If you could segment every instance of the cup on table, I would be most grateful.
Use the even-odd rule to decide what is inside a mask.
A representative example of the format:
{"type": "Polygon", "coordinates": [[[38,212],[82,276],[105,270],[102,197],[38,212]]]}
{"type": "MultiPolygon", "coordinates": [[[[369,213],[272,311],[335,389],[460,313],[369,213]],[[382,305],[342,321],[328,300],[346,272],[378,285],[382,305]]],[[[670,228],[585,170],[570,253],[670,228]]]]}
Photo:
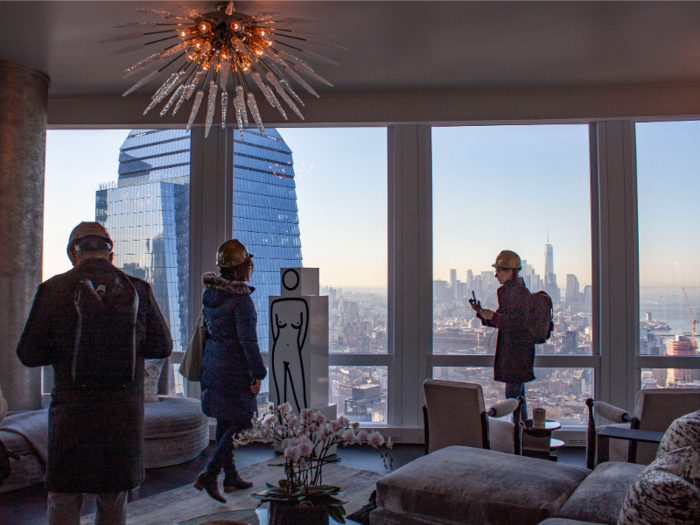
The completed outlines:
{"type": "Polygon", "coordinates": [[[546,410],[543,408],[533,408],[533,426],[537,428],[544,428],[546,419],[546,410]]]}

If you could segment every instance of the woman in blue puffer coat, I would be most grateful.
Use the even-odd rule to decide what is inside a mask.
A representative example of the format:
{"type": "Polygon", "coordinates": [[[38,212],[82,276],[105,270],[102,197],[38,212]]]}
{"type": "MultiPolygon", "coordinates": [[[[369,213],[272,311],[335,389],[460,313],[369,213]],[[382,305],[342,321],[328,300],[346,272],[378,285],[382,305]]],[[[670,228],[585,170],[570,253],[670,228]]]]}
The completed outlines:
{"type": "Polygon", "coordinates": [[[217,264],[220,274],[206,273],[202,277],[205,288],[203,295],[203,317],[208,333],[203,353],[201,382],[202,394],[201,398],[203,414],[217,419],[216,439],[217,447],[205,470],[200,473],[194,485],[199,490],[205,489],[212,498],[224,503],[225,499],[218,490],[218,474],[223,469],[225,473],[224,492],[252,487],[252,483],[244,481],[236,470],[233,455],[233,436],[251,426],[251,421],[257,409],[256,397],[267,372],[261,357],[256,333],[257,315],[250,295],[255,290],[247,284],[253,270],[252,254],[248,253],[244,245],[235,239],[222,244],[217,253],[217,264]]]}

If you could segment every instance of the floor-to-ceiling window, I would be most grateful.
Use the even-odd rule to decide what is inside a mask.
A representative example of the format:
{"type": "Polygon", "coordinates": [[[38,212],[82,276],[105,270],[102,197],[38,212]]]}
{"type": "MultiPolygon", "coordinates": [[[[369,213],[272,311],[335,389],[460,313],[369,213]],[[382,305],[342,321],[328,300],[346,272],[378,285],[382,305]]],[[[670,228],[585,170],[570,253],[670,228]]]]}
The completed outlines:
{"type": "Polygon", "coordinates": [[[700,223],[700,209],[697,204],[697,196],[700,192],[700,121],[636,123],[636,130],[640,289],[639,294],[639,356],[663,356],[655,367],[641,367],[641,388],[683,388],[700,386],[700,359],[679,366],[679,359],[698,356],[698,347],[700,300],[700,274],[697,270],[700,257],[700,249],[693,234],[700,223]]]}
{"type": "Polygon", "coordinates": [[[387,418],[387,366],[362,366],[361,356],[371,354],[387,356],[387,128],[339,128],[311,129],[277,129],[293,155],[303,266],[320,269],[320,293],[329,297],[329,349],[331,356],[329,375],[330,403],[337,405],[338,414],[344,414],[353,421],[370,422],[384,422],[387,418]],[[346,365],[332,365],[335,355],[350,358],[346,365]]]}
{"type": "MultiPolygon", "coordinates": [[[[482,363],[495,352],[498,333],[496,329],[483,326],[467,302],[473,293],[485,308],[496,310],[498,284],[492,266],[500,250],[514,250],[522,259],[521,277],[531,292],[546,291],[552,299],[554,306],[554,330],[550,339],[536,348],[537,356],[591,356],[593,347],[589,130],[587,125],[530,125],[526,126],[485,126],[432,128],[433,187],[433,356],[446,355],[460,356],[459,366],[434,366],[432,377],[481,383],[487,402],[492,403],[504,398],[504,384],[493,380],[493,368],[482,363]]],[[[593,365],[573,368],[556,365],[556,359],[548,359],[548,365],[534,368],[537,380],[526,385],[529,407],[544,406],[551,417],[565,424],[582,424],[586,417],[585,399],[592,395],[594,372],[593,365]]]]}
{"type": "MultiPolygon", "coordinates": [[[[187,322],[189,206],[189,162],[190,146],[188,134],[172,130],[142,130],[120,131],[98,130],[78,130],[74,131],[49,131],[47,135],[47,155],[45,208],[44,279],[70,269],[70,263],[65,255],[65,244],[72,228],[81,221],[97,221],[105,226],[114,242],[114,264],[128,274],[145,280],[150,283],[157,301],[172,333],[175,351],[181,351],[186,344],[188,332],[187,322]]],[[[173,362],[170,372],[170,394],[184,395],[183,377],[176,373],[179,365],[173,362]]]]}

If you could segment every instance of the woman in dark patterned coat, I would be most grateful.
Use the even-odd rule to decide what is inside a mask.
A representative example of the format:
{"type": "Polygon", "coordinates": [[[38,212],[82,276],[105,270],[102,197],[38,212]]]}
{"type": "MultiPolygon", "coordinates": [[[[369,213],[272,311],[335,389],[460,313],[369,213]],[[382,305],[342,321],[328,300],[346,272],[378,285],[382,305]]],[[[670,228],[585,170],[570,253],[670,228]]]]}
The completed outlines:
{"type": "MultiPolygon", "coordinates": [[[[520,257],[512,251],[504,250],[498,256],[494,265],[496,278],[502,286],[497,291],[499,306],[496,312],[482,308],[479,302],[469,301],[484,325],[499,328],[494,366],[494,379],[506,383],[505,393],[507,398],[525,397],[525,383],[535,379],[534,370],[535,344],[528,328],[530,316],[531,294],[518,274],[521,267],[520,257]]],[[[522,406],[522,418],[527,420],[527,406],[525,402],[522,406]]]]}
{"type": "Polygon", "coordinates": [[[204,414],[217,420],[217,447],[207,467],[198,477],[194,486],[200,490],[205,489],[212,498],[222,502],[226,501],[219,491],[217,480],[219,472],[223,469],[225,473],[224,492],[231,492],[237,489],[251,488],[252,484],[243,480],[237,472],[233,457],[233,436],[251,426],[251,421],[257,409],[256,397],[267,372],[261,357],[256,333],[257,315],[250,295],[255,289],[246,284],[253,270],[252,255],[248,253],[244,245],[235,239],[226,242],[219,248],[217,258],[220,275],[209,273],[203,274],[203,317],[208,334],[203,354],[201,383],[202,393],[201,401],[204,414]]]}

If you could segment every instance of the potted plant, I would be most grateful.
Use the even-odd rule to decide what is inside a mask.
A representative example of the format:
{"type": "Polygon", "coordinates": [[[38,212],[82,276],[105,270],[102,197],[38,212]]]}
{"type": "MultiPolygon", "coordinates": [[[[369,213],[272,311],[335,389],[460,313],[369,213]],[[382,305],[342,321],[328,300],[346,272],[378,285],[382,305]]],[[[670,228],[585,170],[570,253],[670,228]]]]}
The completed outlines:
{"type": "Polygon", "coordinates": [[[391,466],[392,460],[388,450],[392,447],[391,439],[386,440],[379,432],[371,432],[359,429],[359,423],[352,423],[344,416],[329,422],[320,412],[305,408],[299,415],[294,414],[288,402],[260,418],[254,418],[252,427],[236,436],[233,445],[237,446],[253,442],[274,443],[281,447],[285,460],[285,479],[280,480],[277,486],[268,483],[265,491],[252,495],[262,501],[270,503],[269,524],[274,525],[302,523],[306,525],[327,524],[329,516],[340,523],[345,523],[343,502],[339,497],[340,487],[323,484],[323,468],[333,447],[339,445],[367,444],[379,452],[386,466],[391,466]]]}

